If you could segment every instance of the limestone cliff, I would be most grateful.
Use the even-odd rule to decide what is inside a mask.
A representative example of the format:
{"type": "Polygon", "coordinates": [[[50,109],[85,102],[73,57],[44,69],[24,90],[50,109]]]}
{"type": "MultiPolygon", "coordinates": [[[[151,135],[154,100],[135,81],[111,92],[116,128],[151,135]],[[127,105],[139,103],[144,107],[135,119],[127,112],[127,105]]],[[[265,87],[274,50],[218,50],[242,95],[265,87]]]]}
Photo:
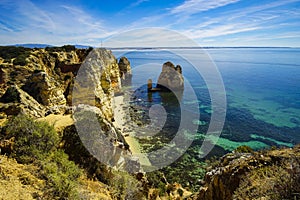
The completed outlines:
{"type": "MultiPolygon", "coordinates": [[[[24,92],[31,96],[40,104],[39,115],[44,115],[50,112],[59,113],[63,114],[66,110],[66,107],[71,105],[71,88],[74,77],[76,75],[76,71],[83,61],[91,49],[69,49],[65,46],[60,48],[32,49],[26,49],[22,52],[19,47],[1,47],[0,56],[2,59],[0,66],[0,95],[2,96],[7,89],[15,85],[18,86],[19,90],[24,92]],[[71,65],[73,70],[70,70],[71,65]]],[[[28,114],[30,109],[28,108],[28,114]]],[[[32,115],[34,117],[38,116],[32,115]]]]}
{"type": "Polygon", "coordinates": [[[16,85],[12,85],[7,89],[5,93],[0,99],[0,112],[5,113],[5,115],[11,115],[15,116],[22,112],[23,113],[27,114],[34,117],[43,117],[44,109],[44,107],[37,102],[34,98],[27,93],[25,92],[16,85]]]}
{"type": "MultiPolygon", "coordinates": [[[[40,118],[52,114],[68,114],[76,112],[92,112],[96,117],[97,121],[93,121],[92,124],[83,124],[91,127],[96,124],[100,126],[97,136],[99,136],[98,140],[97,147],[101,146],[97,153],[89,152],[96,155],[100,152],[107,157],[106,161],[110,163],[114,166],[124,167],[127,163],[136,162],[131,156],[126,143],[121,133],[116,129],[112,123],[114,120],[114,93],[120,91],[121,87],[121,73],[130,72],[130,64],[127,58],[122,58],[118,65],[117,59],[113,55],[111,51],[104,49],[77,49],[70,45],[61,47],[50,47],[43,49],[26,49],[15,47],[0,47],[0,62],[0,96],[0,113],[2,117],[18,115],[20,113],[25,113],[34,118],[40,118]],[[106,154],[102,152],[110,149],[113,151],[106,154]]],[[[88,133],[93,133],[93,129],[88,133]]]]}
{"type": "Polygon", "coordinates": [[[84,62],[83,62],[76,78],[74,91],[73,97],[73,101],[74,105],[82,104],[95,106],[99,108],[102,112],[106,119],[111,122],[113,118],[113,100],[114,92],[119,91],[121,87],[120,74],[120,70],[115,58],[110,51],[103,49],[95,49],[87,56],[84,62]]]}
{"type": "MultiPolygon", "coordinates": [[[[0,56],[0,97],[10,88],[17,86],[19,92],[31,96],[38,104],[39,116],[52,113],[60,114],[64,114],[69,106],[72,106],[72,92],[74,81],[78,71],[83,63],[95,62],[103,66],[103,70],[99,71],[95,65],[91,68],[90,74],[94,74],[97,82],[96,98],[95,101],[97,105],[103,112],[105,118],[110,121],[114,118],[112,110],[113,104],[112,98],[115,92],[120,90],[121,86],[120,74],[121,74],[117,61],[110,51],[103,49],[99,49],[95,50],[88,56],[92,49],[76,49],[71,46],[64,46],[62,47],[49,47],[45,49],[27,49],[20,51],[19,47],[1,47],[0,56]],[[22,56],[23,62],[14,62],[22,56]],[[95,72],[100,72],[100,76],[96,77],[95,72]],[[10,52],[16,52],[12,55],[10,52]]],[[[10,98],[6,98],[6,103],[22,104],[24,102],[8,102],[10,98]]],[[[32,117],[38,117],[34,113],[32,117]]]]}

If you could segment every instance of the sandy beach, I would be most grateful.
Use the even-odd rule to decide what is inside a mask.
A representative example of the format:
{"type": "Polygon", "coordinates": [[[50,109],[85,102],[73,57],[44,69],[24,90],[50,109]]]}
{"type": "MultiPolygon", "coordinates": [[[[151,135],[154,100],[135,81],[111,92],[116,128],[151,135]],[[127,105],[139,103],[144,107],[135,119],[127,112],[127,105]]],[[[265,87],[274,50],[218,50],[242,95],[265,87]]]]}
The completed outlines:
{"type": "Polygon", "coordinates": [[[125,103],[124,100],[124,96],[120,95],[122,96],[118,96],[114,97],[114,106],[115,104],[114,111],[115,115],[114,117],[115,121],[114,123],[115,127],[119,128],[123,134],[124,137],[129,146],[130,150],[134,156],[138,157],[141,165],[144,166],[151,166],[151,164],[148,158],[145,154],[141,152],[141,148],[138,142],[135,138],[135,134],[133,130],[131,130],[130,123],[126,118],[128,114],[124,108],[125,103]]]}

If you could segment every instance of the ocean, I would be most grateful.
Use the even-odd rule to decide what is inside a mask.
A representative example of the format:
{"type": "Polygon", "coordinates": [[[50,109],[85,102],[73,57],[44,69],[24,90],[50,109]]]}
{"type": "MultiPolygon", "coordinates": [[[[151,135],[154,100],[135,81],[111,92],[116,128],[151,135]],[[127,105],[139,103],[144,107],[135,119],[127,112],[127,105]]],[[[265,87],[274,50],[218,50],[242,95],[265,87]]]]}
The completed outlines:
{"type": "MultiPolygon", "coordinates": [[[[168,143],[164,138],[172,139],[178,130],[178,126],[187,115],[192,128],[188,125],[183,129],[187,135],[192,132],[195,136],[191,146],[201,146],[201,142],[206,135],[216,146],[212,152],[213,155],[220,155],[229,152],[242,145],[247,145],[256,150],[276,146],[291,147],[300,142],[300,48],[209,48],[207,49],[132,49],[112,50],[116,57],[126,56],[131,64],[133,75],[130,88],[132,95],[130,101],[146,110],[151,118],[157,116],[157,121],[168,118],[161,131],[156,127],[161,134],[156,135],[161,141],[168,143]],[[150,98],[146,88],[147,80],[151,79],[155,84],[161,71],[162,65],[168,61],[181,65],[186,87],[179,99],[174,101],[175,96],[170,94],[152,93],[150,98]],[[209,126],[213,120],[212,116],[214,112],[217,117],[224,119],[220,137],[213,135],[207,136],[209,126]],[[154,105],[161,105],[156,109],[152,109],[150,114],[149,109],[154,105]],[[218,102],[215,98],[222,98],[218,102]],[[222,109],[217,108],[222,105],[222,109]],[[165,115],[159,113],[166,113],[165,115]]],[[[141,142],[147,143],[146,141],[141,139],[141,142]]]]}

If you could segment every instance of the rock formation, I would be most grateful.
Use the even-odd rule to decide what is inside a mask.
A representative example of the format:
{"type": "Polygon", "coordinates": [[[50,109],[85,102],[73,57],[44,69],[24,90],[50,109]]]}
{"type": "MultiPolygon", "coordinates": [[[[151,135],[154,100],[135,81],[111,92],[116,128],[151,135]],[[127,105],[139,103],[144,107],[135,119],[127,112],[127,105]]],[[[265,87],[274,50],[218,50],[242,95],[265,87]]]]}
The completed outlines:
{"type": "Polygon", "coordinates": [[[118,64],[120,71],[120,76],[122,77],[127,75],[131,75],[131,69],[129,60],[125,57],[121,57],[119,60],[118,64]]]}
{"type": "MultiPolygon", "coordinates": [[[[98,121],[93,123],[98,123],[103,134],[97,143],[99,148],[100,142],[103,146],[101,153],[104,155],[102,150],[112,149],[110,153],[105,161],[110,162],[112,166],[126,167],[126,163],[136,163],[136,161],[131,155],[128,147],[121,133],[114,127],[112,123],[114,119],[113,102],[114,93],[120,91],[121,87],[121,74],[131,74],[130,63],[126,57],[121,58],[119,64],[111,51],[104,49],[76,49],[70,46],[41,49],[26,49],[26,55],[21,54],[22,58],[25,57],[20,64],[15,64],[11,61],[17,58],[6,58],[5,48],[1,48],[1,54],[4,58],[0,60],[0,101],[0,113],[2,117],[18,115],[20,113],[24,113],[34,118],[40,118],[52,113],[55,114],[65,114],[71,110],[81,112],[92,112],[98,121]]],[[[14,55],[17,57],[21,55],[14,55]]],[[[89,126],[92,124],[85,124],[89,126]]]]}
{"type": "Polygon", "coordinates": [[[7,89],[5,93],[0,99],[0,112],[5,113],[5,115],[11,115],[15,116],[21,113],[27,114],[33,117],[44,117],[45,107],[37,102],[34,98],[21,89],[16,85],[12,85],[7,89]]]}
{"type": "MultiPolygon", "coordinates": [[[[97,71],[98,65],[93,65],[87,61],[98,62],[97,64],[101,65],[104,70],[100,71],[101,76],[95,77],[97,82],[96,99],[94,99],[97,105],[103,112],[106,118],[110,120],[114,118],[112,110],[113,104],[112,99],[114,92],[118,92],[121,87],[121,74],[125,72],[130,73],[130,64],[127,58],[120,59],[120,67],[111,52],[104,49],[99,49],[92,52],[92,48],[86,49],[76,49],[72,46],[65,46],[61,47],[48,47],[45,49],[26,49],[25,53],[16,47],[1,47],[0,68],[0,97],[4,94],[9,87],[14,86],[18,86],[17,90],[30,96],[39,104],[43,111],[38,115],[44,115],[50,111],[50,113],[56,108],[55,114],[64,114],[68,106],[72,106],[72,92],[76,75],[82,64],[89,65],[90,75],[97,71]],[[15,64],[12,61],[17,58],[11,57],[11,51],[20,52],[20,56],[17,52],[15,57],[26,56],[24,59],[25,65],[15,64]],[[89,52],[92,54],[88,56],[89,52]],[[7,48],[7,53],[5,52],[7,48]]],[[[37,117],[35,114],[33,117],[37,117]]]]}
{"type": "Polygon", "coordinates": [[[73,104],[76,105],[82,104],[94,106],[98,107],[101,111],[105,117],[104,118],[111,122],[113,118],[113,102],[114,92],[119,91],[121,87],[120,74],[119,68],[115,58],[110,51],[103,49],[94,49],[88,56],[82,64],[77,76],[74,88],[73,95],[73,104]]]}
{"type": "MultiPolygon", "coordinates": [[[[0,65],[1,76],[0,91],[0,95],[3,95],[7,89],[12,85],[16,85],[35,99],[40,105],[45,107],[45,112],[55,106],[71,106],[71,88],[74,77],[73,71],[64,70],[62,64],[70,66],[71,65],[77,66],[81,64],[89,52],[91,50],[81,49],[76,49],[67,51],[63,48],[45,48],[48,50],[42,49],[28,49],[24,54],[15,54],[16,58],[11,58],[11,54],[8,52],[19,52],[18,47],[1,47],[3,57],[4,57],[0,65]],[[19,57],[22,57],[25,61],[21,64],[15,64],[14,60],[19,57]],[[6,48],[9,48],[6,54],[5,52],[6,48]]],[[[64,113],[63,108],[58,112],[64,113]]]]}
{"type": "Polygon", "coordinates": [[[52,107],[56,105],[66,105],[66,100],[64,94],[64,88],[60,87],[59,83],[54,78],[50,76],[45,72],[36,72],[38,73],[33,73],[27,80],[25,84],[22,88],[25,91],[36,100],[41,104],[48,107],[52,107]]]}
{"type": "Polygon", "coordinates": [[[228,154],[222,157],[219,165],[205,174],[205,184],[197,195],[197,200],[211,200],[220,199],[224,200],[239,199],[273,199],[272,197],[276,197],[275,199],[293,199],[290,197],[296,198],[299,193],[292,193],[300,190],[300,147],[299,145],[291,149],[291,148],[275,150],[271,150],[263,152],[241,153],[234,153],[228,154]]]}
{"type": "Polygon", "coordinates": [[[182,75],[182,69],[180,65],[177,65],[176,68],[172,62],[165,62],[162,67],[162,71],[158,79],[157,86],[159,88],[161,88],[174,91],[179,91],[184,89],[184,79],[182,75]]]}
{"type": "Polygon", "coordinates": [[[118,64],[120,72],[121,82],[122,80],[122,85],[130,85],[131,81],[132,75],[131,69],[130,62],[127,58],[123,56],[123,57],[120,58],[118,64]]]}

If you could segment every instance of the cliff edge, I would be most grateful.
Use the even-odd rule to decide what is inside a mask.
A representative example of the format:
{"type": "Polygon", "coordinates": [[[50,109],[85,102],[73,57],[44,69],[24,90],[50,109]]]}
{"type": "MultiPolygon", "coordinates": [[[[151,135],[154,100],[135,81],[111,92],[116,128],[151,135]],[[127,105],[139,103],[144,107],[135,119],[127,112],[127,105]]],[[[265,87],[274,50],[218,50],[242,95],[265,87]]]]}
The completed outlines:
{"type": "Polygon", "coordinates": [[[200,190],[195,199],[200,200],[213,200],[218,199],[222,200],[241,199],[298,199],[300,196],[300,145],[293,148],[278,149],[244,153],[236,152],[223,156],[218,164],[212,168],[206,173],[204,186],[200,190]]]}

